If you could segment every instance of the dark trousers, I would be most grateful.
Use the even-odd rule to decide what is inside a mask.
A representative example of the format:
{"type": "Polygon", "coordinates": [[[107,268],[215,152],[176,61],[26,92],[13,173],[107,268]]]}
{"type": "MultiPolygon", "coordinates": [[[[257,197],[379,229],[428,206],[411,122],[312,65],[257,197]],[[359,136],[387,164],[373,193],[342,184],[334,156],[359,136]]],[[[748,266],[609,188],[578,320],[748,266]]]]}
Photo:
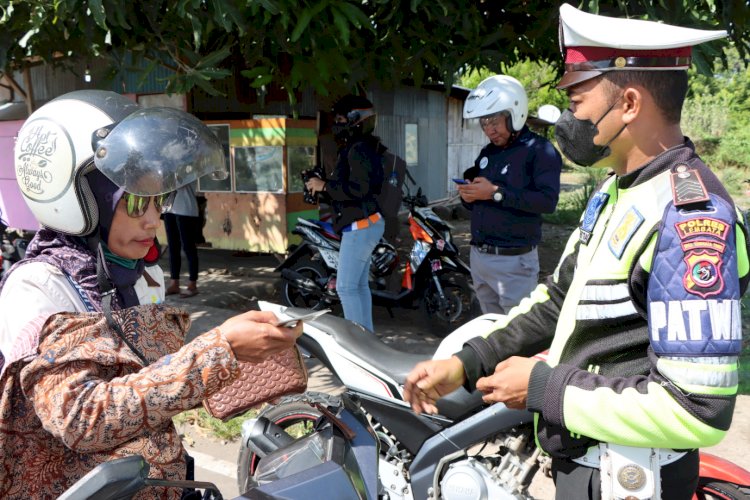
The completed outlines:
{"type": "MultiPolygon", "coordinates": [[[[571,461],[555,459],[552,465],[552,473],[555,484],[557,500],[601,500],[601,493],[600,472],[598,468],[594,468],[583,466],[571,461]]],[[[696,450],[688,453],[680,459],[661,468],[661,498],[665,500],[690,500],[698,484],[699,472],[699,454],[696,450]]]]}
{"type": "Polygon", "coordinates": [[[176,280],[180,278],[181,264],[181,250],[184,251],[188,261],[189,277],[190,281],[197,281],[199,270],[198,254],[196,244],[196,236],[200,228],[200,217],[185,216],[168,213],[164,213],[164,217],[165,229],[169,251],[170,269],[170,278],[176,280]]]}

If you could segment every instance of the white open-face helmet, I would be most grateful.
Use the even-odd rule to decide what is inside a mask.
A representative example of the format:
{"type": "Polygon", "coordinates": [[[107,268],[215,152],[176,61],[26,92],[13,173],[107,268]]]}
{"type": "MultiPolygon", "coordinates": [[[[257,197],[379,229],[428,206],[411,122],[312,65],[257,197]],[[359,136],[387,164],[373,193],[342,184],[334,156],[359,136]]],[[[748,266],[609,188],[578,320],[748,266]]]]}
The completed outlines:
{"type": "Polygon", "coordinates": [[[504,112],[509,113],[512,131],[520,131],[526,122],[528,115],[528,100],[525,90],[519,81],[512,77],[504,75],[495,75],[484,80],[474,89],[469,94],[464,104],[463,119],[476,119],[504,112]]]}
{"type": "Polygon", "coordinates": [[[173,108],[142,108],[131,100],[113,91],[83,90],[65,94],[42,106],[29,117],[19,132],[14,151],[16,178],[25,200],[37,220],[45,227],[71,235],[86,236],[98,226],[98,208],[85,174],[97,169],[116,185],[130,193],[149,196],[171,192],[206,174],[213,174],[215,178],[225,178],[227,174],[221,144],[209,128],[192,115],[173,108]]]}

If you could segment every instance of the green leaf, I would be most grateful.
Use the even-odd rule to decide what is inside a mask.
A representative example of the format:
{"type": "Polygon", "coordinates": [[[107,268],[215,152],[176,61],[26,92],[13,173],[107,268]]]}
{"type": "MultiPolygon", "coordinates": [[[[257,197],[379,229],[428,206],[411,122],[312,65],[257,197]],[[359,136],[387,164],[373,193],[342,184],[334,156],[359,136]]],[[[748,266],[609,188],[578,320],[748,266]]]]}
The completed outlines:
{"type": "Polygon", "coordinates": [[[257,0],[257,4],[259,4],[267,11],[274,16],[279,14],[280,12],[279,8],[270,0],[257,0]]]}
{"type": "Polygon", "coordinates": [[[331,10],[333,17],[334,23],[339,30],[343,43],[346,47],[349,45],[350,35],[349,23],[343,14],[335,6],[331,10]]]}
{"type": "Polygon", "coordinates": [[[257,78],[262,75],[271,74],[271,69],[267,66],[258,66],[248,70],[241,70],[241,75],[248,79],[253,80],[257,78]]]}
{"type": "Polygon", "coordinates": [[[297,42],[302,34],[309,24],[312,18],[313,10],[309,8],[305,8],[301,13],[298,19],[297,25],[291,35],[290,40],[292,42],[297,42]]]}
{"type": "Polygon", "coordinates": [[[273,74],[266,74],[258,77],[251,81],[250,85],[254,88],[260,88],[265,85],[270,84],[273,79],[273,74]]]}
{"type": "Polygon", "coordinates": [[[358,28],[366,27],[369,30],[375,32],[369,18],[359,8],[352,4],[346,3],[340,3],[338,6],[341,11],[349,20],[351,24],[358,28]]]}
{"type": "Polygon", "coordinates": [[[218,90],[205,80],[201,79],[195,79],[194,84],[203,90],[208,94],[212,96],[223,96],[224,94],[218,90]]]}
{"type": "Polygon", "coordinates": [[[215,66],[222,61],[228,57],[231,53],[231,49],[229,46],[225,46],[215,51],[202,58],[198,63],[194,65],[196,69],[197,68],[203,68],[215,66]]]}
{"type": "Polygon", "coordinates": [[[88,5],[91,12],[97,25],[102,29],[107,30],[106,17],[104,8],[101,0],[89,0],[88,5]]]}
{"type": "Polygon", "coordinates": [[[150,60],[148,65],[143,71],[136,83],[136,88],[142,88],[145,83],[150,75],[156,68],[158,64],[158,60],[150,60]]]}
{"type": "Polygon", "coordinates": [[[214,15],[214,20],[218,23],[223,27],[224,31],[230,32],[232,29],[232,23],[229,16],[227,12],[225,3],[221,0],[212,0],[212,4],[215,12],[214,15]]]}
{"type": "Polygon", "coordinates": [[[202,34],[203,26],[200,20],[195,16],[189,13],[186,13],[185,16],[191,21],[193,36],[194,45],[196,49],[200,48],[202,44],[202,34]]]}

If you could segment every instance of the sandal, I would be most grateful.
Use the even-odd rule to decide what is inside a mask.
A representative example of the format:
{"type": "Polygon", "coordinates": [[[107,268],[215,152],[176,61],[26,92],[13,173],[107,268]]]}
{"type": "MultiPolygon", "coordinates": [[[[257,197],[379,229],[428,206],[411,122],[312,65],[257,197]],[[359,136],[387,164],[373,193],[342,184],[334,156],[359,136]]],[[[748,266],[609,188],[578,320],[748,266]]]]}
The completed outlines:
{"type": "Polygon", "coordinates": [[[165,290],[165,295],[167,296],[172,295],[181,294],[179,287],[173,287],[175,288],[170,287],[165,290]]]}
{"type": "Polygon", "coordinates": [[[181,298],[186,298],[194,296],[198,294],[200,292],[196,289],[187,289],[184,291],[179,293],[181,298]]]}

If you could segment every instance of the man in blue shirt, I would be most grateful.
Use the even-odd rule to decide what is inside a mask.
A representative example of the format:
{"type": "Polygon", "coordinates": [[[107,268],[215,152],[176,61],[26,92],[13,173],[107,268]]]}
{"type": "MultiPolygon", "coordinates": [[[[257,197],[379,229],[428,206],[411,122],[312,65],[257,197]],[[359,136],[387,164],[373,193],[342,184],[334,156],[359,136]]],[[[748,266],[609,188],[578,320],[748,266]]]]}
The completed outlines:
{"type": "Polygon", "coordinates": [[[554,212],[558,201],[560,186],[561,157],[549,141],[530,131],[526,125],[528,114],[528,100],[523,86],[514,78],[503,75],[495,75],[484,80],[467,98],[463,115],[465,119],[477,119],[490,142],[480,153],[473,167],[465,172],[464,177],[471,182],[457,186],[464,205],[471,211],[471,249],[470,260],[474,287],[483,313],[507,313],[537,286],[539,269],[537,247],[541,239],[542,214],[554,212]]]}

